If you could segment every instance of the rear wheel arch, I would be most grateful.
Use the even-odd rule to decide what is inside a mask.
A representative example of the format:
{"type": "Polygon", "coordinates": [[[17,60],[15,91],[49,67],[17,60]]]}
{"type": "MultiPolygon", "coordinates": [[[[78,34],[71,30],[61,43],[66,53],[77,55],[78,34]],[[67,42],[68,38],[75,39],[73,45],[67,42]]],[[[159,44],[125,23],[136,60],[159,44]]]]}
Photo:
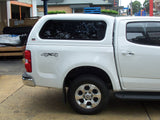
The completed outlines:
{"type": "Polygon", "coordinates": [[[69,71],[64,80],[63,87],[63,88],[68,87],[69,87],[73,80],[77,78],[79,76],[85,74],[92,74],[98,77],[102,80],[104,81],[107,86],[108,89],[113,90],[113,86],[110,78],[108,74],[103,70],[99,68],[90,66],[83,66],[75,68],[69,71]]]}

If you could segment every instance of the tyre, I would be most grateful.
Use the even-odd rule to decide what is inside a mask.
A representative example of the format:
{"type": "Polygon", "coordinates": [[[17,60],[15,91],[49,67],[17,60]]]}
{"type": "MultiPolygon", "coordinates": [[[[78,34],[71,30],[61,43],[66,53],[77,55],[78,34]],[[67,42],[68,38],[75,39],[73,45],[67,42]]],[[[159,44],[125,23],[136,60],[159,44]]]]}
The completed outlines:
{"type": "Polygon", "coordinates": [[[11,34],[20,35],[25,34],[29,35],[30,32],[32,28],[31,26],[26,26],[28,27],[5,27],[3,30],[3,34],[11,34]]]}
{"type": "Polygon", "coordinates": [[[95,114],[101,111],[108,101],[109,96],[109,92],[105,83],[98,77],[94,75],[83,75],[81,76],[80,76],[71,82],[71,84],[68,91],[68,99],[71,106],[75,111],[81,114],[95,114]]]}

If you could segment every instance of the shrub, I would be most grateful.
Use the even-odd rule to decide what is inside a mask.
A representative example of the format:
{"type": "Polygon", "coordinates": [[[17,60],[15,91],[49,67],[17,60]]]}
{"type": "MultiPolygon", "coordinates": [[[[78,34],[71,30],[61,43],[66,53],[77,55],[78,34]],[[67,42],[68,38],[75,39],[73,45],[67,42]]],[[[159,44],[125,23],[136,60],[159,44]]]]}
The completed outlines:
{"type": "Polygon", "coordinates": [[[112,10],[108,10],[104,9],[100,11],[102,12],[100,13],[105,14],[109,14],[110,15],[111,14],[118,15],[118,11],[112,10]]]}
{"type": "Polygon", "coordinates": [[[63,11],[48,11],[48,14],[65,14],[67,12],[63,11]]]}

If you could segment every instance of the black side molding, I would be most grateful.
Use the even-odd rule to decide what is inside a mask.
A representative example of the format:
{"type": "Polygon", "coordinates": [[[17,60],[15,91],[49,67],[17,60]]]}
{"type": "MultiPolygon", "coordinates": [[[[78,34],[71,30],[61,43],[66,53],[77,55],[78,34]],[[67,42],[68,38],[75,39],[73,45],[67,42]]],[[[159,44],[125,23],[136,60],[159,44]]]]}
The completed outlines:
{"type": "Polygon", "coordinates": [[[140,100],[160,100],[160,92],[116,92],[115,95],[117,98],[121,99],[125,99],[140,100]]]}

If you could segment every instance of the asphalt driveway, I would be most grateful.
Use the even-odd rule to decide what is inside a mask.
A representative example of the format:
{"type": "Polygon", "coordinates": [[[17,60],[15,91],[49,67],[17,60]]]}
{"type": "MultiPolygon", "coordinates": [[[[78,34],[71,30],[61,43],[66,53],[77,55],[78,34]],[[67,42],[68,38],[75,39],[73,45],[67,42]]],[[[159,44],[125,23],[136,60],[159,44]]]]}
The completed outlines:
{"type": "Polygon", "coordinates": [[[0,75],[21,75],[25,70],[24,65],[22,61],[22,59],[15,58],[15,57],[9,59],[1,58],[0,56],[0,75]]]}

